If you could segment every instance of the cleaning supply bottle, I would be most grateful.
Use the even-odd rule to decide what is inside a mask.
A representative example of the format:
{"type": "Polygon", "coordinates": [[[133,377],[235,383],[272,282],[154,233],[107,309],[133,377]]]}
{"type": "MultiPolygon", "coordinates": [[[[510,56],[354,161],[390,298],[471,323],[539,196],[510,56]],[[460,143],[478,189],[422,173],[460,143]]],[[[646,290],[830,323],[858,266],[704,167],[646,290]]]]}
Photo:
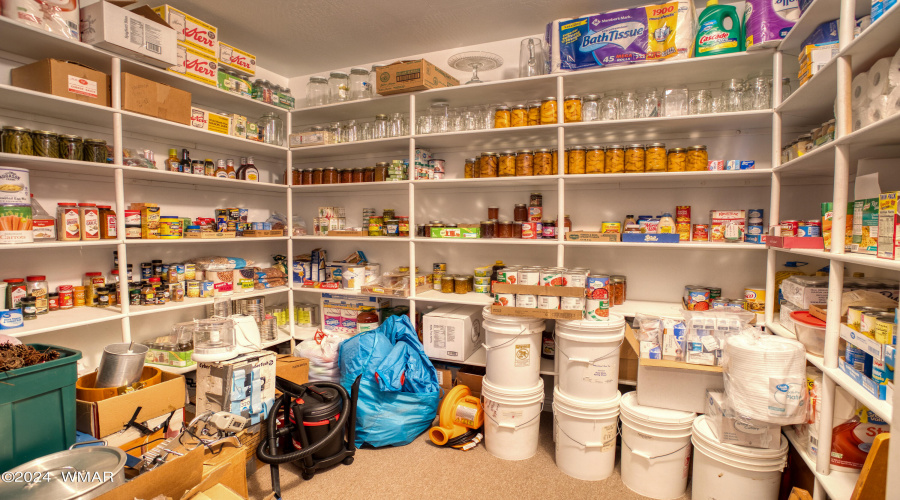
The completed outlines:
{"type": "Polygon", "coordinates": [[[731,5],[719,5],[717,0],[708,0],[706,8],[700,13],[698,21],[699,26],[694,45],[694,57],[698,57],[738,52],[745,50],[743,37],[741,33],[741,23],[735,7],[731,5]]]}

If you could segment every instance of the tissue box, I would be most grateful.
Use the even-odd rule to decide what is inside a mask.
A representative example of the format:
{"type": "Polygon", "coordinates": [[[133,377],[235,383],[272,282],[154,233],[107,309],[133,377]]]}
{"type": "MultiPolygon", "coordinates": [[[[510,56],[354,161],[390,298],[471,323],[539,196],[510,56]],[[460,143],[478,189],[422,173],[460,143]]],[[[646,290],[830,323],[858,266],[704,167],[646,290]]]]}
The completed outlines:
{"type": "Polygon", "coordinates": [[[736,417],[731,409],[726,407],[725,395],[723,391],[713,390],[707,390],[706,417],[713,434],[717,437],[720,443],[724,443],[756,448],[771,449],[779,449],[781,442],[781,426],[751,419],[736,417]]]}
{"type": "Polygon", "coordinates": [[[198,363],[197,374],[197,399],[196,403],[198,415],[206,411],[227,411],[250,419],[252,425],[258,423],[265,419],[274,402],[275,394],[276,356],[274,352],[266,351],[259,351],[241,355],[226,361],[209,363],[203,362],[198,363]]]}

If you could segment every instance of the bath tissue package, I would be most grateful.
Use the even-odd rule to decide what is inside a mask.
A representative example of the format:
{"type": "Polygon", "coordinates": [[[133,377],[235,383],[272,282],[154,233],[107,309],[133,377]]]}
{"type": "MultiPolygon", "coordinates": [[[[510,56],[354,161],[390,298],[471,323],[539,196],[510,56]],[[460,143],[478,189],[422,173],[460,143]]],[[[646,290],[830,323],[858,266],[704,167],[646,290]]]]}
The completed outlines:
{"type": "Polygon", "coordinates": [[[747,0],[743,16],[743,24],[745,40],[747,50],[754,48],[776,47],[787,34],[799,18],[800,12],[798,0],[747,0]]]}
{"type": "Polygon", "coordinates": [[[863,72],[854,77],[851,82],[851,108],[856,109],[861,108],[866,106],[870,99],[869,94],[869,82],[867,73],[863,72]]]}
{"type": "Polygon", "coordinates": [[[888,94],[890,91],[889,75],[892,59],[890,58],[883,58],[875,62],[867,72],[868,84],[868,91],[869,99],[872,100],[879,96],[888,94]]]}
{"type": "Polygon", "coordinates": [[[680,0],[661,4],[620,10],[586,16],[571,20],[557,20],[550,24],[547,31],[548,43],[551,47],[551,70],[568,71],[631,63],[689,58],[694,40],[694,21],[696,17],[693,1],[680,0]]]}

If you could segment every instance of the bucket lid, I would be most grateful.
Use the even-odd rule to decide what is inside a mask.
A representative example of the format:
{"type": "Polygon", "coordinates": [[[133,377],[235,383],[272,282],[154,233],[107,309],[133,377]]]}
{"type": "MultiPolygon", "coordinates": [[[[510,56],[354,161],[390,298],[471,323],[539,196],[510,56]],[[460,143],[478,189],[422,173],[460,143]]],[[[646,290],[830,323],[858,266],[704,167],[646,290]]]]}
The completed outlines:
{"type": "Polygon", "coordinates": [[[491,306],[485,306],[483,309],[483,319],[486,321],[492,321],[509,325],[515,325],[519,326],[524,325],[535,326],[540,324],[543,329],[544,319],[538,318],[527,318],[511,316],[497,315],[492,314],[490,311],[491,306]]]}
{"type": "Polygon", "coordinates": [[[619,330],[624,328],[625,324],[625,317],[619,314],[611,313],[608,321],[572,320],[556,320],[557,330],[562,326],[571,333],[593,334],[600,333],[609,333],[609,330],[619,330]]]}
{"type": "Polygon", "coordinates": [[[646,406],[642,406],[637,403],[637,395],[636,391],[631,391],[621,397],[621,405],[620,409],[621,415],[637,421],[658,424],[670,425],[688,428],[697,417],[696,413],[683,411],[666,409],[646,406]]]}
{"type": "Polygon", "coordinates": [[[826,325],[826,323],[820,319],[814,316],[808,311],[793,311],[790,318],[806,326],[817,328],[824,329],[826,325]]]}
{"type": "Polygon", "coordinates": [[[778,449],[772,449],[754,448],[725,443],[721,443],[711,429],[706,415],[700,415],[692,424],[692,434],[694,441],[737,461],[745,462],[750,465],[779,465],[783,463],[788,451],[788,442],[784,436],[780,436],[780,445],[778,449]]]}
{"type": "Polygon", "coordinates": [[[579,399],[561,392],[559,386],[555,386],[553,394],[553,403],[554,407],[560,406],[586,412],[609,413],[609,410],[619,410],[621,398],[621,393],[617,391],[615,397],[605,400],[596,401],[579,399]]]}
{"type": "Polygon", "coordinates": [[[544,386],[543,379],[539,378],[537,384],[529,388],[524,389],[503,387],[499,385],[492,383],[485,377],[482,383],[482,395],[491,399],[506,400],[497,402],[508,402],[531,403],[544,400],[544,386]]]}

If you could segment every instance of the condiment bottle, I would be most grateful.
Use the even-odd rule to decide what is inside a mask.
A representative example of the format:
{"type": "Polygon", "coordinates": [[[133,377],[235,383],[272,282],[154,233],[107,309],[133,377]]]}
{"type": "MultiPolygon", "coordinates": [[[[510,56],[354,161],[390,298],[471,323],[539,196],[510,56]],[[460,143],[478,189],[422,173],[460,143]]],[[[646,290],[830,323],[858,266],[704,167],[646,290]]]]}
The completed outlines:
{"type": "Polygon", "coordinates": [[[357,325],[358,333],[362,333],[368,331],[377,329],[379,326],[379,319],[378,314],[373,307],[363,307],[357,317],[357,325]]]}
{"type": "Polygon", "coordinates": [[[670,213],[664,213],[660,220],[658,228],[658,232],[662,234],[672,234],[676,232],[675,227],[675,223],[673,218],[670,213]]]}
{"type": "Polygon", "coordinates": [[[26,287],[27,293],[35,299],[35,305],[37,314],[46,314],[49,310],[49,288],[45,276],[42,275],[26,276],[26,287]]]}
{"type": "Polygon", "coordinates": [[[191,173],[194,175],[203,175],[204,171],[204,166],[203,161],[199,160],[191,160],[191,173]]]}
{"type": "Polygon", "coordinates": [[[193,173],[192,170],[191,161],[189,155],[189,151],[186,149],[182,149],[182,158],[179,164],[179,172],[189,174],[193,173]]]}
{"type": "Polygon", "coordinates": [[[231,179],[235,179],[237,178],[233,160],[227,160],[226,163],[226,170],[227,178],[231,179]]]}
{"type": "Polygon", "coordinates": [[[204,169],[203,176],[215,176],[216,166],[212,159],[207,158],[204,163],[204,169]]]}
{"type": "Polygon", "coordinates": [[[213,175],[218,178],[228,178],[228,176],[226,168],[226,164],[225,160],[219,159],[217,162],[217,166],[213,175]]]}
{"type": "Polygon", "coordinates": [[[98,206],[100,221],[100,239],[116,239],[117,235],[117,225],[116,214],[112,207],[104,205],[105,206],[98,206]]]}
{"type": "Polygon", "coordinates": [[[255,167],[253,157],[248,157],[246,163],[243,168],[241,179],[255,182],[259,182],[259,171],[257,167],[255,167]]]}
{"type": "Polygon", "coordinates": [[[179,160],[177,156],[177,150],[173,148],[169,149],[169,157],[165,161],[166,171],[177,172],[179,171],[179,160]]]}
{"type": "Polygon", "coordinates": [[[57,214],[57,236],[59,240],[66,241],[70,241],[81,240],[81,227],[80,214],[76,203],[58,203],[57,214]]]}
{"type": "Polygon", "coordinates": [[[92,203],[78,203],[80,225],[83,230],[81,236],[83,240],[98,240],[101,238],[100,231],[100,221],[99,210],[96,204],[92,203]]]}
{"type": "Polygon", "coordinates": [[[35,297],[29,296],[24,297],[21,301],[21,303],[23,318],[25,320],[37,319],[36,301],[35,297]]]}

